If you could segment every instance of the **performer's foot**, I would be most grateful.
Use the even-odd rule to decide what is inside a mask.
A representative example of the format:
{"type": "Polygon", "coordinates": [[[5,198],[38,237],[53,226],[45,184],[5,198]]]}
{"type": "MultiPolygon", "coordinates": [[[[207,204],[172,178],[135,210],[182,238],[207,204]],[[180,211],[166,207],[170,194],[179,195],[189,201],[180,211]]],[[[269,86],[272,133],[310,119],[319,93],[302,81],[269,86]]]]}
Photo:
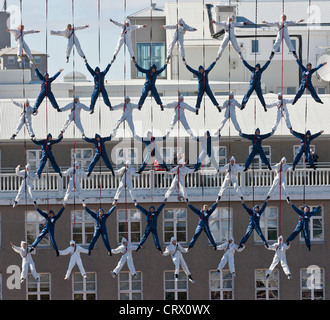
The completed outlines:
{"type": "Polygon", "coordinates": [[[13,134],[10,138],[11,140],[15,140],[16,134],[13,134]]]}
{"type": "Polygon", "coordinates": [[[66,63],[70,62],[69,61],[69,57],[66,57],[66,63]]]}
{"type": "Polygon", "coordinates": [[[295,59],[298,59],[298,57],[296,53],[296,51],[292,51],[292,53],[295,59]]]}
{"type": "Polygon", "coordinates": [[[218,275],[220,274],[220,270],[218,268],[215,274],[218,275]]]}
{"type": "Polygon", "coordinates": [[[269,170],[272,170],[272,167],[269,165],[267,166],[269,170]]]}
{"type": "Polygon", "coordinates": [[[272,60],[274,57],[275,52],[272,51],[270,56],[269,59],[270,60],[272,60]]]}
{"type": "Polygon", "coordinates": [[[199,112],[199,109],[197,108],[195,113],[196,113],[197,116],[199,112]]]}
{"type": "Polygon", "coordinates": [[[164,111],[164,108],[162,104],[160,105],[161,111],[164,111]]]}
{"type": "Polygon", "coordinates": [[[287,197],[287,203],[290,204],[290,199],[291,198],[287,197]]]}
{"type": "Polygon", "coordinates": [[[88,172],[87,175],[87,177],[90,177],[91,173],[92,172],[88,172]]]}
{"type": "Polygon", "coordinates": [[[194,284],[195,282],[192,277],[193,276],[189,275],[188,278],[190,282],[194,284]]]}
{"type": "Polygon", "coordinates": [[[247,166],[243,171],[244,172],[246,172],[248,170],[247,166]]]}
{"type": "Polygon", "coordinates": [[[55,109],[58,111],[56,112],[61,112],[63,111],[59,108],[55,109]]]}
{"type": "Polygon", "coordinates": [[[57,249],[56,252],[57,258],[59,255],[59,251],[57,249]]]}
{"type": "Polygon", "coordinates": [[[137,250],[136,248],[136,252],[142,248],[142,246],[138,245],[137,250]]]}
{"type": "Polygon", "coordinates": [[[244,109],[246,104],[242,104],[241,109],[239,110],[243,110],[244,109]]]}
{"type": "Polygon", "coordinates": [[[112,271],[111,270],[111,274],[114,279],[116,277],[116,273],[112,271]]]}
{"type": "Polygon", "coordinates": [[[267,112],[267,110],[266,106],[262,106],[264,107],[264,111],[267,112]]]}
{"type": "Polygon", "coordinates": [[[221,112],[221,110],[220,106],[217,106],[218,111],[221,112]]]}
{"type": "Polygon", "coordinates": [[[289,280],[292,279],[292,278],[291,274],[288,274],[288,278],[289,280]]]}
{"type": "Polygon", "coordinates": [[[265,278],[267,280],[269,278],[270,274],[267,274],[265,278]]]}
{"type": "Polygon", "coordinates": [[[142,109],[142,105],[139,105],[138,108],[138,110],[141,110],[142,109]]]}
{"type": "Polygon", "coordinates": [[[269,248],[269,246],[267,242],[264,242],[264,246],[267,248],[269,248]]]}
{"type": "Polygon", "coordinates": [[[17,201],[15,201],[13,205],[13,207],[14,209],[17,205],[17,201]]]}
{"type": "Polygon", "coordinates": [[[94,109],[91,109],[90,115],[91,114],[95,113],[94,112],[94,109]]]}

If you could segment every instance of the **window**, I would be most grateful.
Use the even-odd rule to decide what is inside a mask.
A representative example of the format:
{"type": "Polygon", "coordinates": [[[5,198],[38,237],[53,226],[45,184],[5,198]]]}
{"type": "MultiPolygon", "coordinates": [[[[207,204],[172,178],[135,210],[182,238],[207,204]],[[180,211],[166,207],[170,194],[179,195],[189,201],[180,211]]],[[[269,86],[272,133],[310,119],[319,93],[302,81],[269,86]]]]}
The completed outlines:
{"type": "Polygon", "coordinates": [[[259,40],[251,40],[251,53],[259,53],[259,40]]]}
{"type": "MultiPolygon", "coordinates": [[[[32,211],[27,211],[26,214],[26,237],[29,245],[31,245],[43,229],[45,222],[45,218],[41,216],[38,212],[32,211]]],[[[50,246],[50,241],[48,233],[41,241],[38,246],[39,247],[44,246],[50,246]]]]}
{"type": "Polygon", "coordinates": [[[34,60],[35,64],[39,64],[40,66],[41,62],[41,57],[39,56],[34,56],[34,60]]]}
{"type": "Polygon", "coordinates": [[[175,275],[173,271],[165,271],[164,274],[164,281],[165,295],[164,299],[167,300],[188,300],[188,278],[184,272],[180,270],[177,281],[175,279],[175,275]]]}
{"type": "Polygon", "coordinates": [[[255,288],[256,300],[278,300],[279,298],[279,274],[278,269],[274,269],[272,273],[266,281],[266,274],[267,270],[265,269],[258,269],[256,270],[255,271],[255,288]]]}
{"type": "Polygon", "coordinates": [[[218,275],[216,275],[216,271],[214,270],[210,270],[209,275],[209,281],[210,299],[213,300],[233,300],[233,293],[234,295],[233,286],[233,280],[231,272],[228,270],[222,269],[218,275]]]}
{"type": "Polygon", "coordinates": [[[84,210],[78,210],[74,211],[71,211],[71,220],[72,238],[77,244],[81,244],[85,245],[89,244],[92,239],[94,232],[94,226],[95,226],[93,218],[84,210]]]}
{"type": "MultiPolygon", "coordinates": [[[[277,53],[281,52],[281,45],[280,45],[276,52],[277,53]]],[[[273,40],[273,47],[275,43],[275,40],[273,40]]]]}
{"type": "MultiPolygon", "coordinates": [[[[293,148],[293,158],[294,160],[296,156],[300,147],[299,145],[294,145],[293,148]]],[[[299,161],[297,165],[297,168],[302,168],[304,163],[304,160],[305,158],[303,154],[299,161]]],[[[314,153],[315,151],[315,145],[310,145],[310,151],[311,149],[314,153]]],[[[305,162],[306,167],[308,165],[309,167],[309,164],[307,160],[305,162]]]]}
{"type": "Polygon", "coordinates": [[[296,94],[296,87],[287,87],[287,94],[294,95],[296,94]]]}
{"type": "MultiPolygon", "coordinates": [[[[251,168],[258,169],[263,169],[268,167],[262,162],[259,154],[257,154],[253,160],[251,166],[251,168]]],[[[271,147],[269,146],[262,146],[265,153],[267,160],[268,158],[269,163],[271,163],[271,147]]],[[[249,152],[250,154],[252,150],[252,146],[249,146],[249,152]]]]}
{"type": "MultiPolygon", "coordinates": [[[[155,64],[159,70],[165,63],[166,56],[165,49],[165,43],[137,43],[137,64],[143,68],[148,70],[150,68],[151,64],[155,64]],[[152,52],[152,61],[150,60],[150,56],[151,50],[152,52]],[[152,46],[152,50],[151,49],[152,46]]],[[[139,71],[137,71],[137,76],[138,78],[145,77],[145,74],[139,71]]],[[[159,77],[166,77],[166,69],[158,76],[159,77]]]]}
{"type": "MultiPolygon", "coordinates": [[[[312,241],[320,241],[324,240],[324,236],[323,227],[324,223],[323,214],[323,209],[321,206],[321,210],[317,213],[310,217],[309,227],[310,239],[312,241]]],[[[299,238],[300,241],[304,241],[304,237],[303,232],[301,232],[299,238]]],[[[310,210],[313,211],[318,206],[310,206],[310,210]]],[[[303,210],[303,207],[300,207],[301,210],[303,210]]]]}
{"type": "Polygon", "coordinates": [[[324,269],[317,266],[310,266],[306,269],[300,269],[301,295],[301,300],[325,300],[324,285],[324,269]]]}
{"type": "MultiPolygon", "coordinates": [[[[171,147],[161,147],[160,149],[160,153],[165,162],[165,163],[169,164],[169,163],[173,164],[174,162],[176,165],[177,161],[177,155],[180,154],[182,155],[182,147],[177,148],[171,147]]],[[[181,127],[181,124],[180,125],[181,127]]]]}
{"type": "Polygon", "coordinates": [[[31,170],[34,171],[38,168],[40,161],[42,153],[42,151],[38,149],[39,150],[27,150],[27,162],[30,163],[31,167],[31,170]]]}
{"type": "Polygon", "coordinates": [[[119,273],[118,278],[118,299],[121,300],[141,300],[143,299],[142,292],[142,273],[137,271],[135,279],[130,273],[131,272],[123,272],[123,271],[119,273]]]}
{"type": "Polygon", "coordinates": [[[117,213],[118,237],[117,242],[120,243],[123,236],[124,237],[128,240],[128,242],[134,243],[138,243],[140,241],[141,237],[141,214],[139,210],[135,209],[130,209],[132,210],[118,210],[117,213]]]}
{"type": "Polygon", "coordinates": [[[73,299],[76,300],[96,300],[97,298],[96,273],[88,273],[87,271],[87,277],[85,280],[80,273],[73,273],[73,299]]]}
{"type": "Polygon", "coordinates": [[[93,149],[89,148],[83,148],[79,149],[71,149],[71,165],[75,164],[74,163],[74,161],[78,161],[80,166],[83,170],[87,170],[87,169],[93,158],[93,149]]]}
{"type": "MultiPolygon", "coordinates": [[[[261,230],[265,237],[267,241],[276,241],[278,238],[278,208],[276,207],[269,207],[267,206],[264,212],[261,216],[260,223],[261,230]]],[[[257,242],[261,242],[260,238],[256,232],[254,232],[254,241],[257,242]]]]}
{"type": "Polygon", "coordinates": [[[228,240],[229,236],[233,234],[233,212],[232,208],[221,207],[221,208],[218,207],[213,213],[210,218],[209,220],[209,224],[212,235],[216,243],[220,243],[228,240]]]}
{"type": "MultiPolygon", "coordinates": [[[[296,39],[291,39],[291,42],[293,46],[295,52],[296,50],[296,39]]],[[[290,53],[291,53],[290,49],[289,52],[290,53]]]]}
{"type": "Polygon", "coordinates": [[[115,162],[117,166],[123,164],[128,160],[131,162],[131,165],[138,164],[138,149],[136,148],[116,148],[116,158],[115,162]]]}
{"type": "Polygon", "coordinates": [[[15,64],[16,60],[15,56],[8,56],[8,64],[15,64]]]}
{"type": "Polygon", "coordinates": [[[324,87],[317,87],[318,94],[326,94],[326,88],[324,87]]]}
{"type": "Polygon", "coordinates": [[[187,209],[163,209],[163,234],[165,243],[169,243],[171,239],[174,235],[179,242],[187,242],[187,209]]]}
{"type": "Polygon", "coordinates": [[[28,274],[27,281],[27,288],[28,286],[27,295],[27,300],[51,300],[51,275],[48,273],[39,273],[39,282],[36,282],[34,278],[31,274],[28,274]]]}

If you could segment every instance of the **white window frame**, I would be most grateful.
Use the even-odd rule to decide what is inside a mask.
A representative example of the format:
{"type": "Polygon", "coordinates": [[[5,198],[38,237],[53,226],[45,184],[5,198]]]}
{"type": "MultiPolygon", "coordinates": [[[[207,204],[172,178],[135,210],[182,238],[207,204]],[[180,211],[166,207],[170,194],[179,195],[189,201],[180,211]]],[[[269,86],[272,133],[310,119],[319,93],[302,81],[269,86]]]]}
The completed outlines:
{"type": "MultiPolygon", "coordinates": [[[[139,243],[142,233],[142,213],[137,209],[127,209],[127,214],[125,213],[126,209],[118,209],[117,212],[117,244],[121,243],[122,236],[123,236],[127,239],[129,243],[135,243],[133,244],[139,243]],[[139,229],[137,241],[132,241],[132,223],[139,223],[139,229]],[[119,223],[123,223],[127,224],[127,231],[123,232],[120,232],[119,225],[119,223]],[[120,213],[121,213],[124,212],[125,219],[120,219],[120,213]],[[135,219],[132,215],[136,215],[135,219]]],[[[138,232],[134,232],[135,235],[138,232]]]]}
{"type": "MultiPolygon", "coordinates": [[[[266,165],[262,162],[259,154],[255,154],[257,155],[255,157],[251,164],[251,167],[252,169],[253,161],[258,160],[257,167],[257,168],[255,166],[255,169],[263,169],[266,168],[266,165]]],[[[269,145],[263,145],[262,148],[263,148],[267,158],[270,164],[271,164],[271,146],[269,145]],[[268,156],[266,150],[269,149],[269,154],[268,156]]],[[[250,145],[249,148],[249,154],[251,153],[253,146],[250,145]]]]}
{"type": "Polygon", "coordinates": [[[29,298],[29,296],[36,296],[37,298],[37,300],[41,300],[41,296],[44,295],[49,295],[49,299],[47,300],[51,300],[51,273],[39,273],[39,282],[36,282],[33,276],[29,273],[27,277],[26,294],[27,300],[31,300],[29,298]],[[49,289],[49,291],[47,291],[41,290],[42,284],[44,283],[48,283],[49,289]],[[29,292],[29,284],[32,284],[37,287],[37,290],[32,292],[29,292]],[[47,276],[48,276],[48,282],[44,281],[44,277],[47,276]]]}
{"type": "Polygon", "coordinates": [[[162,157],[165,162],[165,163],[170,164],[170,163],[172,164],[174,163],[175,155],[179,153],[183,154],[182,153],[182,147],[176,148],[173,146],[171,147],[160,147],[160,153],[162,157]],[[164,150],[169,150],[170,156],[166,156],[166,157],[163,156],[164,150]]]}
{"type": "MultiPolygon", "coordinates": [[[[314,215],[310,217],[309,226],[309,231],[310,239],[311,243],[319,243],[324,241],[324,207],[321,207],[321,212],[319,217],[318,215],[316,216],[314,215]],[[319,239],[316,238],[314,239],[312,230],[316,220],[321,220],[320,223],[320,224],[322,228],[322,237],[319,239]]],[[[305,242],[303,234],[303,231],[299,233],[299,240],[302,244],[303,243],[305,242]]],[[[312,211],[319,206],[309,206],[311,211],[312,211]]],[[[303,210],[303,207],[299,207],[300,210],[303,210]]]]}
{"type": "MultiPolygon", "coordinates": [[[[325,272],[324,268],[319,268],[319,271],[321,275],[321,281],[317,282],[317,288],[308,288],[308,281],[309,275],[311,275],[312,274],[307,271],[311,272],[313,268],[312,267],[309,271],[309,268],[304,268],[300,269],[300,299],[303,300],[325,300],[325,272]],[[322,299],[318,298],[315,299],[315,292],[317,291],[322,291],[322,299]],[[310,299],[305,298],[304,299],[303,294],[304,290],[306,292],[310,292],[310,299]],[[321,284],[321,288],[318,287],[321,284]]],[[[312,280],[313,279],[309,280],[312,281],[312,280]]]]}
{"type": "MultiPolygon", "coordinates": [[[[293,148],[293,158],[294,160],[298,152],[300,145],[294,145],[293,148]]],[[[299,161],[297,165],[297,167],[303,167],[304,160],[305,158],[304,154],[303,154],[299,161]]],[[[311,149],[315,152],[316,148],[315,150],[315,145],[310,145],[310,149],[311,149]]],[[[307,160],[305,161],[305,165],[309,167],[309,164],[307,160]]]]}
{"type": "Polygon", "coordinates": [[[279,300],[280,298],[279,276],[279,270],[275,268],[267,280],[266,279],[266,273],[268,269],[255,269],[255,282],[254,280],[255,286],[255,300],[279,300]],[[258,292],[260,292],[261,291],[265,291],[266,297],[262,299],[258,299],[258,292]],[[277,291],[277,295],[278,294],[276,299],[270,298],[270,296],[269,295],[271,291],[277,291]],[[257,287],[257,281],[259,281],[265,286],[263,287],[257,287]],[[277,281],[277,286],[270,287],[273,282],[273,281],[277,281]],[[258,273],[262,274],[262,278],[258,278],[258,273]]]}
{"type": "Polygon", "coordinates": [[[165,241],[166,239],[166,233],[171,233],[170,237],[175,236],[177,240],[181,243],[187,243],[188,239],[188,210],[185,208],[164,208],[163,211],[163,242],[164,244],[168,244],[171,242],[169,241],[165,241]],[[178,223],[184,223],[185,227],[185,239],[182,238],[178,236],[178,223]],[[172,223],[173,225],[173,233],[165,230],[165,224],[167,223],[172,223]],[[165,217],[165,213],[169,211],[173,211],[173,218],[167,218],[165,217]],[[180,212],[185,213],[185,217],[178,217],[178,214],[180,214],[180,212]]]}
{"type": "Polygon", "coordinates": [[[73,239],[77,244],[84,245],[88,245],[93,236],[94,233],[95,223],[94,219],[84,210],[72,210],[71,213],[71,239],[73,239]],[[79,234],[76,232],[74,232],[75,224],[79,224],[77,223],[81,223],[82,227],[81,228],[82,231],[81,236],[82,242],[79,242],[75,236],[75,234],[79,234]],[[86,230],[86,224],[93,224],[93,230],[91,233],[87,233],[86,230]],[[77,214],[81,214],[81,218],[80,220],[78,216],[77,218],[77,214]],[[86,236],[89,235],[90,240],[86,240],[86,236]]]}
{"type": "Polygon", "coordinates": [[[209,219],[209,224],[211,233],[216,243],[222,243],[226,241],[227,241],[229,236],[232,236],[233,232],[233,208],[231,207],[217,207],[209,219]],[[217,227],[218,226],[219,227],[215,234],[215,232],[214,228],[213,230],[213,226],[217,227]],[[228,222],[229,224],[229,235],[228,232],[228,222]],[[229,217],[228,214],[228,210],[229,212],[229,217]],[[223,215],[226,214],[226,216],[223,215]]]}
{"type": "MultiPolygon", "coordinates": [[[[34,230],[35,234],[33,237],[32,241],[33,241],[37,238],[44,226],[46,219],[39,214],[39,212],[35,211],[26,211],[25,218],[25,235],[27,240],[28,238],[28,224],[34,225],[34,230]],[[30,221],[28,219],[28,215],[32,215],[31,214],[35,216],[35,219],[30,221]]],[[[45,236],[38,245],[38,248],[49,248],[51,244],[49,234],[46,234],[45,236]]],[[[34,242],[30,242],[32,243],[27,243],[30,245],[34,242]]]]}
{"type": "Polygon", "coordinates": [[[88,279],[83,278],[81,274],[78,272],[76,272],[72,274],[72,299],[75,300],[75,295],[81,295],[83,296],[83,300],[97,300],[97,276],[96,272],[86,272],[87,278],[88,279]],[[83,286],[83,290],[75,290],[75,283],[81,283],[82,281],[83,286]],[[88,290],[88,283],[94,283],[94,290],[88,290]],[[87,299],[87,295],[90,295],[88,294],[96,296],[95,297],[95,299],[87,299]],[[75,282],[75,281],[78,277],[80,281],[75,282]],[[94,277],[94,279],[91,279],[92,274],[94,277]]]}
{"type": "Polygon", "coordinates": [[[34,171],[35,170],[38,168],[42,155],[42,150],[40,149],[31,149],[27,150],[27,163],[30,163],[31,169],[32,170],[34,171]],[[31,153],[34,152],[36,153],[36,157],[35,159],[31,159],[31,153]]]}
{"type": "Polygon", "coordinates": [[[222,269],[218,275],[216,275],[217,270],[210,270],[209,273],[209,299],[212,300],[234,300],[234,279],[229,269],[222,269]],[[212,292],[220,294],[219,295],[219,299],[212,299],[212,292]],[[226,281],[230,282],[231,280],[231,288],[227,288],[225,285],[226,281]],[[228,293],[230,295],[231,293],[231,299],[224,299],[224,295],[228,293]],[[215,286],[214,285],[215,281],[219,285],[215,286]],[[228,279],[225,278],[228,277],[228,279]]]}
{"type": "Polygon", "coordinates": [[[83,170],[87,170],[88,167],[92,160],[94,156],[94,153],[92,148],[79,148],[73,149],[72,147],[71,152],[71,166],[75,165],[74,164],[74,161],[78,161],[80,166],[83,170]],[[84,157],[85,150],[86,151],[91,152],[91,156],[89,157],[84,157]],[[77,155],[79,155],[80,153],[80,157],[78,159],[77,155]]]}
{"type": "Polygon", "coordinates": [[[174,293],[174,301],[178,300],[178,295],[183,292],[186,293],[186,300],[189,300],[189,293],[188,278],[186,274],[182,271],[179,272],[178,281],[175,281],[175,275],[174,271],[164,270],[163,276],[164,282],[164,300],[168,300],[166,298],[166,294],[169,293],[174,293]],[[166,285],[167,281],[173,281],[174,287],[175,288],[171,288],[167,289],[166,285]],[[179,283],[185,281],[186,287],[183,289],[177,288],[179,287],[179,283]],[[173,275],[173,279],[169,280],[166,280],[166,274],[173,275]]]}
{"type": "MultiPolygon", "coordinates": [[[[278,207],[274,206],[267,206],[265,210],[262,214],[260,220],[260,228],[266,240],[276,242],[278,238],[279,226],[279,211],[278,207]],[[276,235],[275,239],[269,239],[269,235],[270,223],[271,221],[275,221],[276,225],[276,235]],[[269,217],[269,214],[272,209],[276,209],[276,217],[269,217]]],[[[262,241],[256,231],[254,231],[254,242],[257,243],[262,243],[262,241]]]]}
{"type": "MultiPolygon", "coordinates": [[[[121,300],[121,294],[128,294],[129,298],[128,300],[133,300],[133,295],[136,294],[140,294],[141,296],[141,300],[143,300],[143,275],[141,271],[137,271],[136,273],[137,277],[134,279],[130,272],[126,271],[121,271],[118,275],[118,300],[121,300]],[[120,287],[121,281],[121,277],[124,275],[128,275],[128,289],[124,290],[121,290],[121,285],[120,287]],[[133,289],[133,283],[135,282],[140,282],[140,290],[137,290],[133,289]]],[[[127,282],[126,279],[125,282],[127,282]]]]}
{"type": "Polygon", "coordinates": [[[115,163],[117,166],[122,165],[124,165],[127,160],[129,160],[130,161],[132,166],[137,165],[138,165],[138,148],[136,147],[117,147],[115,150],[115,157],[116,155],[115,163]],[[130,157],[132,149],[134,152],[134,156],[132,159],[131,155],[130,157]],[[120,156],[121,151],[123,152],[123,156],[120,156]]]}

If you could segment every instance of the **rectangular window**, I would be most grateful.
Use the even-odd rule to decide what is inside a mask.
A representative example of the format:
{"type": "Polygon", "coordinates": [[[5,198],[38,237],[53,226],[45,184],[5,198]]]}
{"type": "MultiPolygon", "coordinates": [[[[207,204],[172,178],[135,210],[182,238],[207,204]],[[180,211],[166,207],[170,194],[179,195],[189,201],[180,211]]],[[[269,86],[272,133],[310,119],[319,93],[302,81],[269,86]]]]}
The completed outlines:
{"type": "Polygon", "coordinates": [[[141,300],[143,299],[142,278],[142,272],[136,272],[136,276],[134,279],[130,272],[127,272],[123,271],[119,273],[118,278],[118,299],[121,300],[141,300]]]}
{"type": "Polygon", "coordinates": [[[210,270],[209,275],[209,284],[210,300],[233,300],[234,291],[233,282],[233,278],[231,272],[227,269],[222,269],[218,275],[216,275],[216,270],[210,270]]]}
{"type": "MultiPolygon", "coordinates": [[[[269,207],[267,206],[264,212],[261,216],[260,223],[260,227],[263,234],[268,241],[276,241],[278,238],[278,208],[276,207],[269,207]]],[[[261,242],[261,240],[259,236],[255,231],[254,234],[254,241],[257,242],[261,242]]]]}
{"type": "Polygon", "coordinates": [[[251,53],[259,53],[259,40],[251,40],[251,53]]]}
{"type": "Polygon", "coordinates": [[[267,270],[265,269],[258,269],[256,270],[255,271],[255,296],[256,300],[278,300],[279,298],[279,274],[278,269],[274,269],[272,273],[266,281],[266,274],[267,270]]]}
{"type": "MultiPolygon", "coordinates": [[[[323,209],[321,206],[321,210],[317,213],[313,215],[310,217],[309,228],[310,240],[315,242],[324,240],[324,224],[323,209]]],[[[304,237],[303,232],[301,232],[299,238],[300,241],[304,241],[304,237]]],[[[310,206],[310,210],[313,211],[318,206],[310,206]]],[[[300,207],[301,210],[303,210],[303,207],[300,207]]]]}
{"type": "Polygon", "coordinates": [[[39,273],[39,282],[36,282],[32,274],[28,274],[27,281],[27,300],[51,300],[51,277],[50,273],[39,273]]]}
{"type": "MultiPolygon", "coordinates": [[[[291,42],[294,49],[295,52],[296,50],[296,39],[291,39],[291,42]]],[[[289,53],[291,53],[291,50],[289,50],[289,53]]]]}
{"type": "Polygon", "coordinates": [[[141,214],[139,210],[135,209],[130,209],[132,210],[118,210],[117,213],[117,222],[118,228],[117,237],[118,235],[117,242],[121,244],[121,240],[123,236],[124,237],[129,241],[127,242],[135,243],[139,243],[139,242],[141,238],[141,214]]]}
{"type": "MultiPolygon", "coordinates": [[[[259,154],[257,154],[253,160],[251,165],[250,168],[252,168],[252,165],[254,169],[263,169],[268,167],[262,162],[259,154]]],[[[269,146],[263,146],[263,149],[265,153],[267,160],[268,158],[269,163],[271,163],[271,147],[269,146]]],[[[249,152],[250,154],[252,150],[252,146],[249,146],[249,152]]]]}
{"type": "Polygon", "coordinates": [[[75,211],[71,211],[71,226],[72,238],[77,244],[88,245],[90,242],[93,236],[95,223],[93,218],[84,210],[77,210],[75,211]]]}
{"type": "Polygon", "coordinates": [[[14,56],[8,56],[8,61],[7,59],[8,63],[9,64],[15,64],[16,60],[16,57],[14,56]]]}
{"type": "Polygon", "coordinates": [[[30,163],[31,167],[31,170],[34,171],[38,168],[40,161],[42,153],[42,151],[38,149],[39,150],[27,150],[27,162],[30,163]]]}
{"type": "Polygon", "coordinates": [[[220,243],[228,240],[229,236],[232,236],[233,232],[233,212],[232,208],[221,207],[221,208],[218,207],[213,213],[209,219],[209,224],[212,235],[216,243],[220,243]]]}
{"type": "MultiPolygon", "coordinates": [[[[148,70],[151,66],[151,64],[155,64],[157,67],[157,69],[161,68],[165,63],[166,56],[165,47],[165,43],[137,43],[137,64],[144,69],[148,70]],[[150,60],[150,56],[152,56],[152,61],[150,60]]],[[[138,78],[145,77],[145,74],[139,71],[137,71],[137,76],[138,78]]],[[[159,77],[166,77],[166,69],[158,76],[159,77]]]]}
{"type": "Polygon", "coordinates": [[[287,87],[287,94],[291,95],[295,95],[296,93],[296,87],[287,87]]]}
{"type": "Polygon", "coordinates": [[[324,87],[317,87],[317,90],[318,94],[326,94],[326,88],[324,87]]]}
{"type": "Polygon", "coordinates": [[[81,274],[76,272],[77,273],[73,273],[73,300],[96,300],[97,298],[97,288],[96,277],[96,273],[86,272],[87,277],[88,278],[84,279],[81,274]]]}
{"type": "Polygon", "coordinates": [[[163,238],[165,243],[169,243],[172,236],[174,236],[180,242],[187,243],[187,209],[163,209],[163,238]]]}
{"type": "Polygon", "coordinates": [[[305,269],[301,269],[300,272],[301,300],[325,300],[324,283],[324,269],[314,265],[313,265],[305,269]]]}
{"type": "Polygon", "coordinates": [[[39,56],[34,56],[34,60],[35,64],[39,65],[38,64],[40,65],[41,63],[41,57],[39,56]]]}
{"type": "Polygon", "coordinates": [[[164,282],[165,294],[164,299],[167,300],[188,300],[188,278],[184,272],[180,270],[177,281],[175,278],[175,275],[173,271],[165,271],[164,274],[164,282]]]}
{"type": "MultiPolygon", "coordinates": [[[[26,214],[26,238],[28,242],[29,245],[31,245],[40,233],[42,230],[45,224],[45,218],[41,216],[38,212],[34,211],[27,211],[26,214]]],[[[50,241],[49,236],[47,233],[46,236],[42,239],[38,245],[38,247],[43,247],[50,246],[50,241]]]]}
{"type": "MultiPolygon", "coordinates": [[[[297,168],[302,168],[304,165],[304,159],[305,161],[305,165],[309,167],[309,164],[307,160],[306,161],[304,155],[302,155],[297,165],[297,168]]],[[[299,145],[294,145],[293,148],[293,158],[294,160],[296,156],[300,147],[299,145]]],[[[315,145],[310,145],[310,151],[311,149],[314,153],[315,151],[315,145]]]]}
{"type": "Polygon", "coordinates": [[[116,157],[115,162],[117,166],[122,165],[124,165],[127,160],[129,160],[130,161],[132,166],[137,165],[138,163],[138,149],[136,148],[116,148],[116,157]]]}
{"type": "Polygon", "coordinates": [[[80,148],[78,149],[71,149],[71,164],[73,167],[74,162],[77,161],[79,162],[80,168],[81,168],[86,171],[91,162],[93,158],[93,149],[91,148],[80,148]]]}

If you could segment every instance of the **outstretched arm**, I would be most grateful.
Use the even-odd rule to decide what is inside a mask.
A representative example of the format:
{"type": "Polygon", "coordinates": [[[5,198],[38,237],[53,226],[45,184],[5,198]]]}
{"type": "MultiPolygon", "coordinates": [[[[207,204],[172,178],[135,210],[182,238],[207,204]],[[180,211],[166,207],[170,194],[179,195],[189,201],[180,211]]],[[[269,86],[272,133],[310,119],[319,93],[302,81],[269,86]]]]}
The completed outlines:
{"type": "Polygon", "coordinates": [[[198,71],[193,69],[187,64],[186,63],[186,68],[191,72],[197,76],[198,76],[199,72],[198,71]]]}
{"type": "Polygon", "coordinates": [[[105,76],[108,72],[111,66],[111,64],[109,63],[104,71],[103,72],[105,76]]]}
{"type": "Polygon", "coordinates": [[[85,64],[88,70],[92,76],[95,76],[96,73],[95,72],[90,66],[87,62],[86,64],[85,64]]]}
{"type": "Polygon", "coordinates": [[[85,211],[92,216],[92,218],[96,219],[97,217],[96,213],[91,210],[86,206],[85,207],[85,211]]]}
{"type": "Polygon", "coordinates": [[[296,59],[296,61],[299,67],[302,72],[306,71],[308,70],[304,67],[299,59],[296,59]]]}
{"type": "Polygon", "coordinates": [[[304,139],[305,135],[303,133],[299,133],[291,129],[290,131],[293,135],[299,139],[304,139]]]}
{"type": "Polygon", "coordinates": [[[56,220],[58,220],[61,216],[63,212],[65,209],[64,205],[59,211],[54,218],[56,220]]]}
{"type": "Polygon", "coordinates": [[[251,135],[245,134],[241,132],[238,134],[243,138],[247,139],[251,141],[253,141],[255,137],[255,135],[251,135]]]}
{"type": "Polygon", "coordinates": [[[321,135],[324,131],[323,130],[321,131],[320,132],[315,134],[310,137],[311,141],[312,140],[316,138],[321,135]]]}
{"type": "Polygon", "coordinates": [[[141,67],[136,63],[135,66],[140,72],[144,73],[148,73],[148,70],[141,67]]]}
{"type": "Polygon", "coordinates": [[[251,72],[254,72],[255,70],[255,68],[250,65],[244,60],[243,59],[243,63],[247,69],[248,68],[251,72]]]}
{"type": "Polygon", "coordinates": [[[165,65],[156,71],[157,75],[161,74],[166,68],[167,66],[167,64],[163,64],[165,65]]]}
{"type": "Polygon", "coordinates": [[[264,72],[267,68],[269,65],[271,61],[269,59],[265,64],[260,70],[262,72],[264,72]]]}

